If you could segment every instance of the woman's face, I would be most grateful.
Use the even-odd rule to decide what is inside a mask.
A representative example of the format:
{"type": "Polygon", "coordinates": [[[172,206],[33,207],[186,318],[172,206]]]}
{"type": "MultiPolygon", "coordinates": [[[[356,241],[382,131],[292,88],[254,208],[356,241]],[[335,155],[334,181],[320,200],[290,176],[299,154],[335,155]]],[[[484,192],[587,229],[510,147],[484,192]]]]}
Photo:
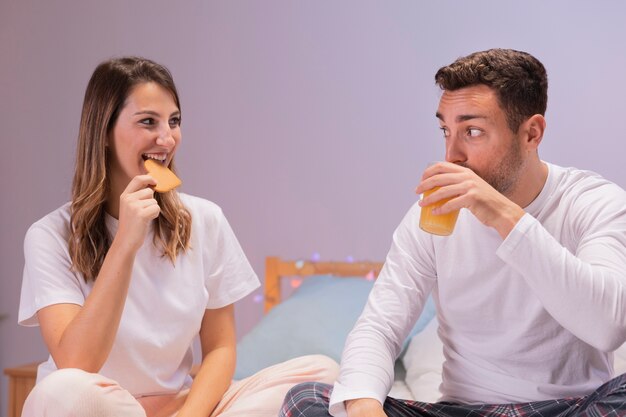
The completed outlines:
{"type": "Polygon", "coordinates": [[[180,121],[180,111],[175,102],[174,97],[168,90],[153,82],[146,82],[137,85],[132,89],[121,110],[108,142],[110,160],[109,169],[109,175],[111,179],[111,188],[113,192],[120,193],[124,190],[132,178],[138,175],[147,173],[143,163],[146,158],[155,159],[166,166],[170,163],[181,140],[180,121]]]}

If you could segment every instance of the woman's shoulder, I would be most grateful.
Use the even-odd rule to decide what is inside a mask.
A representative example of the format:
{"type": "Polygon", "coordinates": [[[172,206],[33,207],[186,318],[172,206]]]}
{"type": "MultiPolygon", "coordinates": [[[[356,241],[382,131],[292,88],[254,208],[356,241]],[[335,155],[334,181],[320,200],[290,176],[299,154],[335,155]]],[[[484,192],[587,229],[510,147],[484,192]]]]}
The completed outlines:
{"type": "Polygon", "coordinates": [[[204,198],[188,194],[183,193],[179,193],[180,198],[183,203],[188,209],[193,210],[202,210],[212,212],[221,212],[221,208],[215,203],[211,201],[204,198]]]}
{"type": "Polygon", "coordinates": [[[182,193],[178,193],[183,204],[189,211],[194,221],[202,219],[205,221],[215,221],[225,217],[220,206],[213,202],[204,198],[182,193]]]}
{"type": "Polygon", "coordinates": [[[71,203],[69,201],[55,210],[47,214],[32,224],[28,230],[27,234],[37,230],[46,230],[55,234],[66,235],[69,233],[71,209],[71,203]]]}
{"type": "Polygon", "coordinates": [[[51,245],[66,248],[70,233],[70,213],[71,203],[68,203],[49,213],[32,224],[28,229],[25,235],[24,242],[25,249],[39,247],[46,247],[50,248],[51,245]]]}

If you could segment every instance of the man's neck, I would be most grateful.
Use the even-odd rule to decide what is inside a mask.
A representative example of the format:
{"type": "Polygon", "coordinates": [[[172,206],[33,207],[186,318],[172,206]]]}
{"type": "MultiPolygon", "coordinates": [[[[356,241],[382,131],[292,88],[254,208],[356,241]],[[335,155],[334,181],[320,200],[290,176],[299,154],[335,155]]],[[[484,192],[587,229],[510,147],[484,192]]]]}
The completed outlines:
{"type": "Polygon", "coordinates": [[[547,180],[548,174],[548,168],[546,164],[537,158],[524,167],[517,185],[512,193],[507,196],[509,199],[519,205],[520,207],[525,208],[535,200],[542,190],[547,180]]]}

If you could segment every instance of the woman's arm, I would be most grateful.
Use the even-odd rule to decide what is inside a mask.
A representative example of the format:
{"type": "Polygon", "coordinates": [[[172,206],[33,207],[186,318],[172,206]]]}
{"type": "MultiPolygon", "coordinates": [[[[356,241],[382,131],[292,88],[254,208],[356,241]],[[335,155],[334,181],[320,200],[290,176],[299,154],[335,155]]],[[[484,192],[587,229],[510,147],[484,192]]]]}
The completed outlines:
{"type": "Polygon", "coordinates": [[[147,187],[155,182],[149,175],[134,177],[120,197],[119,228],[108,252],[92,289],[83,306],[72,304],[53,304],[38,311],[37,315],[44,340],[58,368],[78,368],[90,372],[98,372],[108,357],[116,335],[126,299],[136,252],[142,245],[152,220],[158,216],[160,210],[151,189],[147,187]]]}
{"type": "Polygon", "coordinates": [[[236,339],[234,313],[234,304],[217,309],[206,309],[203,318],[200,331],[200,339],[203,358],[201,366],[195,378],[188,396],[177,417],[197,416],[209,416],[220,400],[230,385],[234,373],[236,361],[236,339]]]}

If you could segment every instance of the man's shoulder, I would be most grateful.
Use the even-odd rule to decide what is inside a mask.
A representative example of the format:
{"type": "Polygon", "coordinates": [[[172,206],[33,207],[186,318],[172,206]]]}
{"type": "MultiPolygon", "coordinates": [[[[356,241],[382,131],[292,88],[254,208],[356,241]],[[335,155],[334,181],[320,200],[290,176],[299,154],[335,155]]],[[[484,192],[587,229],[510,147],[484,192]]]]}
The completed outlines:
{"type": "Polygon", "coordinates": [[[553,197],[553,201],[570,215],[569,218],[574,219],[577,224],[603,224],[607,222],[611,223],[617,219],[623,219],[625,214],[624,207],[626,207],[626,191],[618,185],[595,172],[571,167],[566,168],[554,167],[558,174],[558,181],[553,197]]]}
{"type": "Polygon", "coordinates": [[[550,169],[554,171],[555,176],[557,179],[557,187],[567,193],[575,193],[579,195],[588,193],[599,194],[618,195],[626,196],[625,191],[618,185],[594,171],[581,169],[573,167],[561,167],[550,163],[550,169]]]}

